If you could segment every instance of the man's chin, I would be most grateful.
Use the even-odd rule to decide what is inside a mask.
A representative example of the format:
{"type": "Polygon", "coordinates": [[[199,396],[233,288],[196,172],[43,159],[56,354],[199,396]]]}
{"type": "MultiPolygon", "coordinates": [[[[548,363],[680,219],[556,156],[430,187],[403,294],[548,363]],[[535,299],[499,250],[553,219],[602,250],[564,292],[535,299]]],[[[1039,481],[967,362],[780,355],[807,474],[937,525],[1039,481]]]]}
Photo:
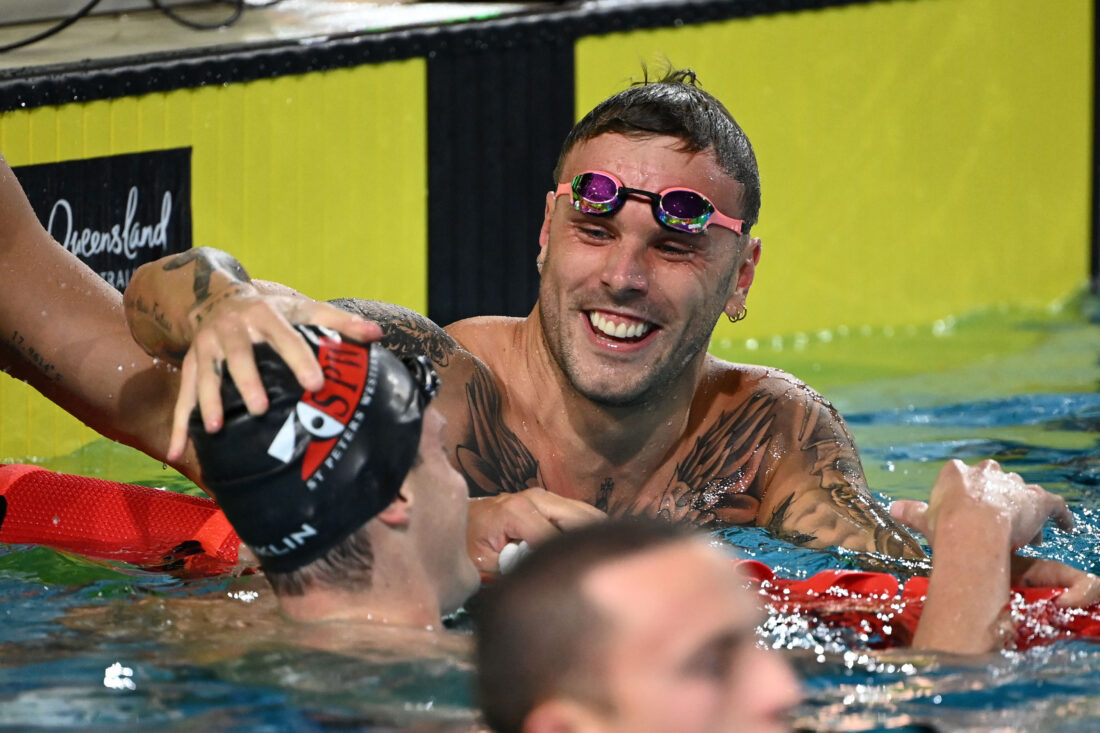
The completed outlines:
{"type": "Polygon", "coordinates": [[[648,385],[624,385],[620,383],[613,385],[600,384],[592,385],[579,384],[573,380],[572,385],[579,394],[589,401],[601,407],[616,408],[624,408],[638,406],[646,403],[647,397],[651,391],[648,385]]]}

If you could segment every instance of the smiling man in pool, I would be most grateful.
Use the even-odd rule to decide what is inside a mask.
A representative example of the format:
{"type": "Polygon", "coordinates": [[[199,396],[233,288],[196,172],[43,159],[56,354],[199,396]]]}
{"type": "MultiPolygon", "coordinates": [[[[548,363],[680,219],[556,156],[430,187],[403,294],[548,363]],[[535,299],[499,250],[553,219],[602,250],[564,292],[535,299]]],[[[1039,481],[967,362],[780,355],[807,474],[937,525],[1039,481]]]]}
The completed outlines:
{"type": "MultiPolygon", "coordinates": [[[[446,443],[473,496],[502,497],[534,486],[587,503],[611,514],[652,516],[710,527],[756,524],[783,538],[811,547],[839,546],[897,557],[922,557],[920,546],[870,495],[857,451],[843,420],[826,400],[797,379],[775,369],[724,362],[706,353],[711,331],[720,316],[742,319],[762,248],[750,234],[760,207],[760,183],[754,154],[747,137],[719,101],[696,86],[691,72],[672,72],[663,80],[632,87],[602,102],[574,127],[563,146],[546,203],[536,264],[542,276],[537,304],[526,318],[479,317],[454,323],[444,329],[408,309],[371,301],[347,300],[336,303],[383,326],[383,343],[398,352],[426,352],[440,371],[445,385],[437,403],[447,419],[446,443]]],[[[217,389],[225,363],[253,411],[263,411],[267,402],[251,361],[251,341],[279,331],[272,323],[283,315],[294,321],[301,296],[271,284],[251,284],[241,270],[200,249],[146,266],[135,274],[125,297],[133,333],[151,354],[172,358],[188,350],[170,455],[184,452],[186,416],[197,399],[210,430],[221,424],[217,389]],[[206,297],[192,295],[201,276],[206,297]]],[[[1100,583],[1077,572],[1069,579],[1083,596],[1100,596],[1100,583]]],[[[486,502],[471,512],[472,523],[492,513],[495,505],[486,502]]]]}

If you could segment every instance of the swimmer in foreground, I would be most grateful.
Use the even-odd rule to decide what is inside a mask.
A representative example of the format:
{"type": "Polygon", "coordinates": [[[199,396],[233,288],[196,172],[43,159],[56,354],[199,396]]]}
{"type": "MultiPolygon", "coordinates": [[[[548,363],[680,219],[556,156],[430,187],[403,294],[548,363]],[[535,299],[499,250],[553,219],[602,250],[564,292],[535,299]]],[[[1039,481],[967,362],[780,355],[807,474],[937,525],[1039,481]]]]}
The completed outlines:
{"type": "MultiPolygon", "coordinates": [[[[498,733],[560,733],[566,731],[641,733],[751,732],[790,730],[790,708],[800,699],[795,677],[782,654],[758,646],[755,627],[762,619],[758,598],[746,590],[727,553],[683,525],[615,521],[563,535],[535,550],[485,593],[477,612],[478,697],[488,724],[498,733]]],[[[914,648],[976,654],[1000,648],[1007,628],[1010,568],[1014,550],[1033,539],[1049,516],[1065,527],[1073,521],[1064,501],[987,461],[972,468],[953,460],[940,472],[927,505],[912,503],[898,507],[899,516],[924,530],[932,545],[934,562],[927,600],[913,643],[914,648]]]]}
{"type": "Polygon", "coordinates": [[[466,551],[466,485],[449,463],[442,440],[445,419],[429,405],[439,382],[427,359],[401,361],[379,344],[368,345],[340,340],[333,331],[300,327],[327,375],[321,390],[305,392],[289,367],[265,345],[255,351],[270,404],[263,415],[251,416],[232,381],[224,382],[225,425],[216,433],[206,433],[199,418],[192,422],[191,433],[208,487],[245,544],[256,554],[285,614],[298,621],[372,621],[403,626],[439,627],[442,615],[454,610],[478,587],[479,576],[466,551]]]}

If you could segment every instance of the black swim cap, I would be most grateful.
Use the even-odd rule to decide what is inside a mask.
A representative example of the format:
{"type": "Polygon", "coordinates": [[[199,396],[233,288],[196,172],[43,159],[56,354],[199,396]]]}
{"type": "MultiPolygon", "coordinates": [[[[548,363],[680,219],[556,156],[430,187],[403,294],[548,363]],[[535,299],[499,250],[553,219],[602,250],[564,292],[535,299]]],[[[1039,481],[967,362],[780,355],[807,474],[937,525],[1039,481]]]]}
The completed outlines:
{"type": "Polygon", "coordinates": [[[189,427],[206,483],[236,531],[269,571],[289,572],[315,561],[388,506],[394,500],[418,452],[423,414],[438,385],[438,376],[424,356],[405,364],[378,343],[368,345],[342,340],[338,333],[315,326],[295,326],[313,348],[326,378],[321,391],[305,393],[287,364],[265,343],[254,348],[257,366],[271,405],[264,415],[251,416],[231,379],[227,378],[220,389],[224,412],[224,428],[213,434],[206,433],[198,409],[192,412],[189,427]]]}

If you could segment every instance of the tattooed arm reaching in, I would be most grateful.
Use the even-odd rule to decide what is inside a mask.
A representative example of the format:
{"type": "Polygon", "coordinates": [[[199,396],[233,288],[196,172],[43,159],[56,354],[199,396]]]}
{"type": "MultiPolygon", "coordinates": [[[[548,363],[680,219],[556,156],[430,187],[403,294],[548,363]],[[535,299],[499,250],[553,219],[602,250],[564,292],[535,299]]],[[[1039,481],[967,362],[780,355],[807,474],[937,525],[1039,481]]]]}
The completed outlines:
{"type": "Polygon", "coordinates": [[[381,335],[378,326],[339,309],[303,297],[286,287],[269,283],[253,283],[244,268],[228,254],[209,248],[197,248],[141,266],[134,274],[123,298],[133,338],[151,355],[182,364],[180,393],[176,403],[167,455],[173,459],[183,454],[187,444],[186,421],[197,401],[209,432],[221,427],[220,385],[223,369],[227,367],[252,414],[266,411],[268,401],[253,360],[252,344],[268,341],[292,368],[304,388],[319,389],[323,382],[322,371],[301,337],[290,327],[292,323],[312,323],[333,329],[360,341],[374,341],[381,335]]]}

